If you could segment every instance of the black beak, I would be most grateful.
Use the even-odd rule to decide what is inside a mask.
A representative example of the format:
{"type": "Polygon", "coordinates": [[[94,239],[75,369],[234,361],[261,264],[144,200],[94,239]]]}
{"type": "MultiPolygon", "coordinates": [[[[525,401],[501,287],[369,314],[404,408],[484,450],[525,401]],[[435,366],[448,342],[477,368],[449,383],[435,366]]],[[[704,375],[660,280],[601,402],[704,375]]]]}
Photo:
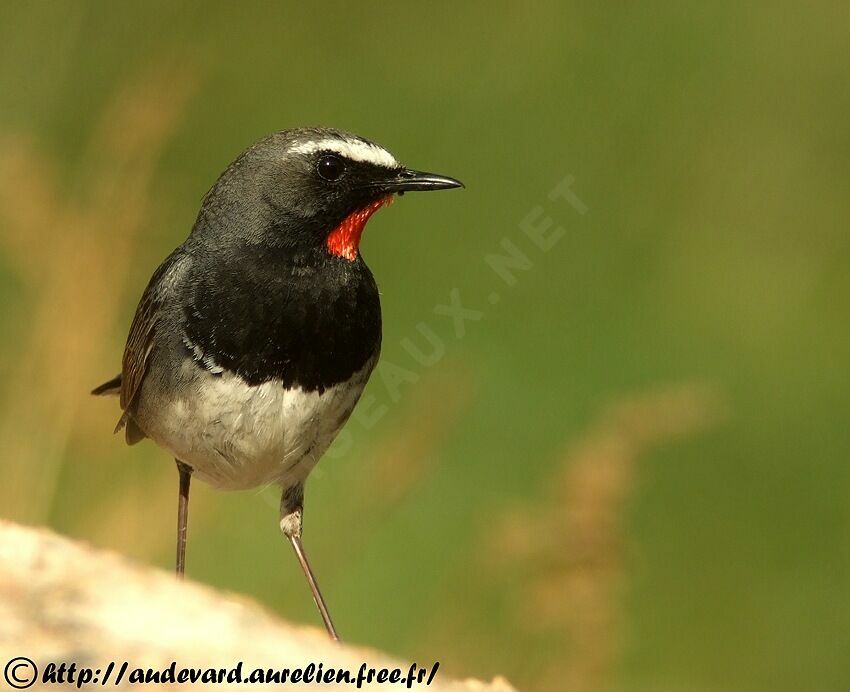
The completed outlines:
{"type": "Polygon", "coordinates": [[[453,178],[435,174],[408,169],[404,169],[393,174],[378,185],[384,191],[391,193],[403,193],[409,191],[426,191],[448,189],[460,187],[464,187],[463,183],[453,178]]]}

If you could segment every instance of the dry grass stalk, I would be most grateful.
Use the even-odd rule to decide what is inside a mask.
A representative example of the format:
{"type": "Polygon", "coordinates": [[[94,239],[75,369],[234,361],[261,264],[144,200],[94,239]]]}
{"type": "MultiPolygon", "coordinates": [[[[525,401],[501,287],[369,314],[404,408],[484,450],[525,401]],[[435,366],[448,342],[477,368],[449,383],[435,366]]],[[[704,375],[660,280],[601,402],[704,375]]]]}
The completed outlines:
{"type": "Polygon", "coordinates": [[[0,446],[4,454],[0,482],[5,515],[29,522],[46,521],[66,448],[75,428],[78,408],[87,403],[87,392],[94,383],[113,372],[103,367],[102,353],[104,334],[110,334],[120,306],[132,250],[151,210],[150,189],[159,155],[175,127],[196,82],[188,69],[174,66],[157,69],[130,83],[115,96],[99,120],[76,175],[73,194],[60,189],[55,169],[23,138],[7,138],[0,150],[0,242],[19,272],[27,293],[29,317],[17,352],[11,354],[16,364],[0,398],[0,446]]]}
{"type": "Polygon", "coordinates": [[[565,638],[567,648],[564,656],[542,671],[538,681],[541,689],[567,689],[579,692],[604,690],[612,670],[618,649],[618,624],[621,620],[620,598],[627,576],[623,521],[627,503],[636,490],[637,461],[659,446],[697,433],[716,423],[722,412],[720,397],[712,388],[697,384],[685,384],[658,389],[621,399],[607,408],[582,439],[568,450],[550,501],[543,509],[517,509],[506,522],[495,553],[526,570],[523,600],[515,608],[517,623],[529,637],[536,632],[565,638]]]}

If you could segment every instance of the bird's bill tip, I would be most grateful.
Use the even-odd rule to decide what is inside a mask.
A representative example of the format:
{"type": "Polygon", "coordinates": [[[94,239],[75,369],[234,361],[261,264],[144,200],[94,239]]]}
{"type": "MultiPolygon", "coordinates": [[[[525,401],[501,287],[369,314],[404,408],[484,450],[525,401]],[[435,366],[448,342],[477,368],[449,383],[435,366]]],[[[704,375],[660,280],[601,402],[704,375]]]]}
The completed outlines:
{"type": "Polygon", "coordinates": [[[403,193],[409,191],[430,191],[465,187],[461,181],[451,177],[409,169],[403,169],[385,182],[383,186],[387,192],[403,193]]]}

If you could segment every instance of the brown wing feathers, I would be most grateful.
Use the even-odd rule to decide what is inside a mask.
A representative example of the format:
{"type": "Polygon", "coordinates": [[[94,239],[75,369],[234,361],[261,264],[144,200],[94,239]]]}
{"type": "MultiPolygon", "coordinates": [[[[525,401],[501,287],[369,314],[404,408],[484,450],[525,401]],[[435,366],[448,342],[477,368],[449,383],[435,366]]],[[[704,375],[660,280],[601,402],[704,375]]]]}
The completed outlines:
{"type": "Polygon", "coordinates": [[[133,444],[144,438],[144,434],[131,418],[130,411],[146,371],[147,360],[153,345],[153,337],[157,321],[158,301],[155,297],[156,290],[150,285],[142,298],[133,320],[122,360],[122,373],[91,391],[95,395],[119,395],[123,413],[116,426],[115,433],[126,427],[125,436],[128,444],[133,444]]]}

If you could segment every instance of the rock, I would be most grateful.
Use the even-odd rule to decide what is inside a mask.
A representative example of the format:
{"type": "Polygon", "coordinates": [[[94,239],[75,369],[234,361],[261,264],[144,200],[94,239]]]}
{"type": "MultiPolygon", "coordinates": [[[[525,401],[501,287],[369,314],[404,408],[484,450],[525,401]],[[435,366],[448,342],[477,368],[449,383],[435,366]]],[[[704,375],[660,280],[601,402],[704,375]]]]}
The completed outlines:
{"type": "MultiPolygon", "coordinates": [[[[313,663],[313,675],[346,670],[356,680],[360,668],[401,672],[398,684],[365,683],[363,689],[407,689],[405,682],[412,664],[371,649],[330,642],[323,630],[290,624],[275,617],[246,597],[219,592],[192,582],[179,582],[173,575],[70,540],[43,529],[31,529],[0,520],[0,666],[9,682],[21,685],[34,678],[32,689],[43,689],[45,676],[94,688],[108,675],[108,689],[139,689],[130,677],[158,673],[161,683],[155,689],[246,689],[234,676],[236,667],[243,681],[259,668],[263,676],[288,674],[290,685],[296,670],[307,676],[313,663]],[[191,675],[224,676],[222,684],[191,683],[191,675]]],[[[499,678],[489,683],[451,680],[438,669],[429,690],[513,690],[509,683],[499,678]]],[[[435,662],[422,662],[426,678],[435,662]]],[[[317,687],[330,690],[336,685],[312,683],[317,687]]],[[[341,688],[356,689],[355,685],[342,683],[341,688]]]]}

